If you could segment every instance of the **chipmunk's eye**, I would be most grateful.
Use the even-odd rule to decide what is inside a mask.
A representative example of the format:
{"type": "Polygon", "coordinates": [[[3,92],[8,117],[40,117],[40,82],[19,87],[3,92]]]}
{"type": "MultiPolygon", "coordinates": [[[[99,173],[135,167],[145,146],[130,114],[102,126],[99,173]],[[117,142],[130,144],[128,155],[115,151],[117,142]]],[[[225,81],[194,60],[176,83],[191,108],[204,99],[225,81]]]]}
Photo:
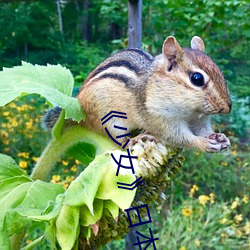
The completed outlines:
{"type": "Polygon", "coordinates": [[[200,87],[204,85],[204,78],[202,74],[198,72],[194,72],[196,73],[191,73],[190,78],[191,82],[196,86],[200,87]]]}

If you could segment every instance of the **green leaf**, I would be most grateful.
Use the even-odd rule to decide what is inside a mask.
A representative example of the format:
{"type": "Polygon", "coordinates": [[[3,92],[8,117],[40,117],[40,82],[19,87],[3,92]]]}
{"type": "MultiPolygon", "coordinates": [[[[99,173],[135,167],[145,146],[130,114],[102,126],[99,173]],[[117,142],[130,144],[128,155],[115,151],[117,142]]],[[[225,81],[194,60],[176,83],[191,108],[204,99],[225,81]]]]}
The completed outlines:
{"type": "Polygon", "coordinates": [[[118,217],[119,213],[119,207],[113,202],[109,200],[104,200],[104,205],[103,203],[104,208],[108,209],[114,219],[116,219],[118,217]]]}
{"type": "MultiPolygon", "coordinates": [[[[38,221],[44,221],[48,222],[53,220],[56,219],[60,212],[63,205],[61,204],[55,203],[53,209],[48,213],[44,213],[41,215],[27,215],[26,213],[26,217],[27,216],[31,219],[38,221]]],[[[21,214],[21,211],[20,212],[21,214]]]]}
{"type": "Polygon", "coordinates": [[[80,208],[78,207],[74,207],[66,205],[64,205],[61,211],[59,216],[56,221],[56,237],[62,249],[67,250],[71,250],[73,247],[78,236],[79,232],[79,220],[80,208]]]}
{"type": "MultiPolygon", "coordinates": [[[[117,176],[116,177],[117,165],[111,157],[109,165],[106,169],[105,174],[103,177],[97,192],[96,194],[96,198],[107,200],[111,200],[116,204],[123,210],[129,208],[134,198],[136,191],[137,188],[130,190],[118,188],[117,182],[120,182],[129,184],[134,182],[136,178],[135,177],[132,173],[130,169],[122,169],[122,171],[119,171],[119,175],[117,176]]],[[[116,154],[121,154],[124,152],[116,150],[116,154]]]]}
{"type": "Polygon", "coordinates": [[[94,210],[93,214],[92,214],[86,205],[82,206],[81,205],[80,212],[80,225],[83,226],[87,226],[95,224],[102,216],[103,212],[103,200],[95,199],[93,205],[93,210],[94,210]]]}
{"type": "Polygon", "coordinates": [[[21,169],[11,157],[6,155],[0,154],[0,181],[3,180],[14,177],[21,176],[25,176],[28,178],[27,174],[21,169]]]}
{"type": "Polygon", "coordinates": [[[92,162],[95,157],[96,152],[96,148],[91,144],[83,142],[78,142],[80,143],[75,144],[68,149],[66,153],[68,155],[73,158],[78,160],[86,165],[87,165],[91,162],[92,162]]]}
{"type": "Polygon", "coordinates": [[[44,240],[45,236],[43,235],[41,236],[35,240],[31,242],[31,243],[26,246],[20,249],[23,250],[30,250],[35,249],[35,247],[39,246],[44,240]]]}
{"type": "Polygon", "coordinates": [[[73,89],[74,80],[70,71],[64,67],[60,65],[49,65],[45,66],[33,65],[22,61],[22,66],[17,66],[13,68],[4,68],[2,72],[0,72],[0,106],[5,105],[19,96],[36,93],[44,97],[54,106],[59,106],[65,110],[66,114],[66,118],[71,118],[74,120],[78,121],[78,122],[84,118],[83,110],[80,104],[76,98],[71,97],[73,89]]]}
{"type": "MultiPolygon", "coordinates": [[[[106,153],[98,156],[89,165],[71,184],[68,189],[65,193],[65,199],[64,204],[72,206],[78,206],[87,205],[87,206],[92,214],[94,213],[93,208],[93,202],[96,197],[103,200],[112,200],[116,204],[123,210],[129,208],[135,196],[136,188],[133,190],[119,189],[116,182],[131,183],[135,181],[135,175],[131,174],[131,170],[122,170],[117,178],[116,174],[117,166],[114,161],[111,157],[110,153],[106,153]]],[[[112,151],[122,155],[122,151],[116,150],[118,151],[112,151]]]]}
{"type": "Polygon", "coordinates": [[[82,236],[83,234],[84,238],[89,239],[90,238],[92,233],[92,229],[89,227],[82,227],[81,225],[80,230],[82,236]]]}
{"type": "Polygon", "coordinates": [[[64,188],[60,185],[56,184],[43,182],[39,180],[38,180],[34,182],[33,182],[28,191],[26,196],[23,201],[20,205],[20,208],[24,208],[28,212],[29,209],[36,209],[42,212],[47,206],[48,201],[53,200],[55,200],[56,196],[64,192],[64,188]]]}
{"type": "Polygon", "coordinates": [[[29,178],[25,176],[16,176],[18,177],[13,177],[0,181],[0,202],[2,198],[3,198],[14,189],[18,186],[22,184],[23,183],[27,182],[31,182],[30,178],[29,178]]]}
{"type": "Polygon", "coordinates": [[[55,221],[51,221],[46,227],[45,234],[46,239],[50,242],[51,248],[52,249],[57,249],[55,248],[56,242],[56,230],[55,221]]]}
{"type": "Polygon", "coordinates": [[[0,201],[1,205],[0,216],[0,225],[1,245],[0,249],[4,249],[9,246],[9,237],[15,233],[22,233],[22,229],[30,223],[35,218],[28,218],[28,216],[41,216],[43,212],[51,213],[49,219],[55,219],[59,213],[62,205],[63,200],[59,198],[57,199],[58,194],[64,193],[64,188],[60,185],[50,183],[46,183],[39,180],[32,182],[30,178],[26,174],[26,173],[19,168],[12,158],[4,155],[0,155],[1,162],[0,167],[0,201]]]}
{"type": "Polygon", "coordinates": [[[72,182],[67,190],[66,189],[64,203],[71,206],[78,206],[87,205],[87,206],[93,215],[93,203],[96,193],[105,173],[107,168],[109,165],[110,156],[107,154],[97,156],[93,162],[91,162],[89,166],[72,182]]]}
{"type": "Polygon", "coordinates": [[[11,249],[10,245],[10,241],[7,233],[4,231],[3,230],[1,227],[1,224],[0,226],[0,249],[3,250],[9,250],[11,249]]]}
{"type": "Polygon", "coordinates": [[[20,185],[15,188],[10,192],[3,198],[2,198],[0,202],[1,204],[0,217],[0,221],[3,220],[5,214],[7,210],[14,208],[21,204],[25,197],[28,191],[32,184],[32,182],[27,182],[29,183],[24,183],[20,185]]]}

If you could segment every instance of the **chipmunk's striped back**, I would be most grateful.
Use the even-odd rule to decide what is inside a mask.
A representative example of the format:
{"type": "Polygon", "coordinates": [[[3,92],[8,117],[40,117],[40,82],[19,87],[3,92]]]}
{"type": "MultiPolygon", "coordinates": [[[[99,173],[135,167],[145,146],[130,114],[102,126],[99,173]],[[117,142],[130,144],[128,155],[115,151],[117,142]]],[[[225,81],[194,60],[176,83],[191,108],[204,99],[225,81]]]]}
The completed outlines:
{"type": "Polygon", "coordinates": [[[142,75],[149,71],[151,65],[155,58],[146,52],[139,49],[126,49],[112,55],[108,58],[91,72],[87,78],[84,84],[86,85],[108,78],[117,80],[124,83],[126,86],[133,87],[133,82],[137,77],[142,75]]]}

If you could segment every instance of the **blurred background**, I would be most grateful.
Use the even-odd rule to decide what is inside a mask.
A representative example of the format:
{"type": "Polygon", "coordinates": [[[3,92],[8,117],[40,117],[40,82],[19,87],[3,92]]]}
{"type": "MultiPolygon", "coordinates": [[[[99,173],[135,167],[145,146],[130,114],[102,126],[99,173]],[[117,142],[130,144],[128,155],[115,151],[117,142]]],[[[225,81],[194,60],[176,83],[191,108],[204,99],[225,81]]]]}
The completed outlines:
{"type": "MultiPolygon", "coordinates": [[[[229,136],[232,145],[230,151],[218,154],[208,154],[193,150],[183,152],[186,158],[183,169],[173,181],[171,189],[166,191],[166,200],[162,206],[153,206],[150,210],[153,222],[150,226],[158,238],[157,249],[250,249],[249,199],[250,187],[250,155],[249,150],[250,114],[249,110],[250,104],[250,5],[250,1],[225,0],[221,1],[213,0],[190,1],[184,0],[143,0],[142,13],[142,48],[155,56],[161,52],[162,43],[168,35],[174,35],[182,46],[189,47],[192,36],[197,35],[204,40],[207,54],[219,65],[225,75],[233,102],[233,109],[230,115],[214,117],[214,127],[229,136]]],[[[59,63],[70,69],[74,77],[76,89],[81,86],[88,74],[102,61],[111,54],[128,46],[128,3],[124,0],[65,0],[23,1],[19,0],[7,1],[0,0],[0,68],[18,65],[23,61],[42,65],[59,63]]],[[[29,96],[18,100],[0,109],[0,153],[10,154],[28,174],[47,143],[49,136],[41,129],[40,119],[47,106],[39,96],[29,96]]],[[[69,184],[84,168],[80,163],[65,156],[51,177],[51,182],[60,183],[66,188],[69,184]]],[[[124,249],[124,239],[110,244],[104,249],[124,249]]],[[[32,233],[35,239],[40,232],[34,229],[26,240],[32,242],[32,233]]],[[[48,249],[46,245],[42,249],[48,249]]]]}

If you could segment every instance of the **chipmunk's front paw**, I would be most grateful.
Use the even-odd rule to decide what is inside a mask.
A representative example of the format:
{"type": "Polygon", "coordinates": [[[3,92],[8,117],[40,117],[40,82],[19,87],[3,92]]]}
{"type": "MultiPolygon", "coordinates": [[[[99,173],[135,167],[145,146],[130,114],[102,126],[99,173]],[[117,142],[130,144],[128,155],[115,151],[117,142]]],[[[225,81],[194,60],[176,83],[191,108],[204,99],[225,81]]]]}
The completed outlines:
{"type": "Polygon", "coordinates": [[[156,142],[156,141],[155,137],[145,133],[141,134],[139,134],[139,135],[133,138],[131,138],[129,144],[128,142],[128,147],[130,150],[130,152],[132,148],[136,143],[140,143],[142,146],[146,140],[147,142],[147,140],[156,142]]]}
{"type": "Polygon", "coordinates": [[[230,146],[230,142],[229,140],[224,134],[220,133],[213,133],[215,134],[211,134],[208,139],[208,147],[206,151],[209,152],[218,152],[227,150],[230,146]]]}

